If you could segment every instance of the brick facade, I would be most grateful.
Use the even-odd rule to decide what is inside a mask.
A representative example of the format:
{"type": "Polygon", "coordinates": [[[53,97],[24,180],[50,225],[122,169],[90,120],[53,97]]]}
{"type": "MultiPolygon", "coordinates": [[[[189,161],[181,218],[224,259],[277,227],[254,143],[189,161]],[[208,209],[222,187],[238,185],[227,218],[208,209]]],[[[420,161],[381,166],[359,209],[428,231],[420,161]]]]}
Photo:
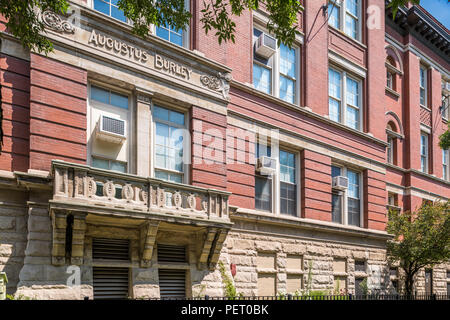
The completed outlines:
{"type": "MultiPolygon", "coordinates": [[[[405,211],[416,209],[424,200],[450,199],[450,182],[443,180],[442,150],[438,146],[439,137],[447,128],[447,121],[440,116],[442,81],[450,81],[449,57],[416,33],[407,33],[391,20],[382,0],[362,1],[360,38],[356,40],[326,23],[326,16],[320,12],[327,1],[305,0],[303,12],[299,16],[301,34],[296,39],[299,89],[297,103],[289,103],[253,88],[253,28],[265,14],[246,12],[236,19],[236,42],[218,44],[213,32],[206,35],[201,26],[201,1],[189,1],[192,14],[188,46],[183,49],[152,35],[145,41],[132,35],[125,25],[113,20],[109,29],[102,27],[108,17],[95,12],[86,1],[71,1],[87,12],[88,27],[69,33],[51,30],[50,37],[55,43],[55,52],[47,56],[31,53],[9,38],[1,39],[0,74],[3,140],[0,157],[1,180],[0,200],[8,210],[0,208],[0,240],[0,258],[0,271],[6,270],[10,279],[8,291],[47,299],[93,297],[93,238],[129,239],[130,243],[131,297],[158,297],[160,293],[156,261],[158,243],[186,245],[191,279],[185,293],[191,297],[204,291],[211,295],[223,295],[217,261],[238,266],[234,281],[239,291],[249,295],[262,295],[257,280],[264,277],[265,284],[275,282],[277,291],[284,292],[300,279],[304,288],[310,260],[313,266],[313,288],[332,291],[337,277],[345,277],[348,291],[355,292],[355,260],[365,261],[370,288],[391,292],[386,257],[386,241],[391,238],[386,232],[388,194],[395,194],[396,205],[405,211]],[[255,199],[257,190],[256,143],[260,137],[268,137],[271,130],[278,133],[280,148],[295,155],[296,215],[280,214],[280,174],[273,176],[271,193],[272,211],[258,210],[255,199]],[[184,114],[189,140],[183,152],[191,154],[182,186],[154,179],[157,149],[154,104],[184,114]],[[89,91],[92,83],[128,99],[128,109],[122,105],[115,116],[126,114],[126,151],[118,151],[124,142],[102,142],[109,155],[94,154],[90,147],[98,132],[89,91]],[[360,131],[330,120],[328,71],[331,65],[360,82],[360,131]],[[333,222],[332,165],[350,169],[360,174],[361,226],[333,222]],[[82,284],[79,297],[67,290],[64,257],[63,234],[68,215],[75,219],[77,261],[82,260],[82,284]],[[116,40],[129,50],[145,50],[150,58],[144,62],[127,58],[113,49],[116,40]],[[421,130],[429,131],[428,173],[421,172],[420,143],[421,130]],[[419,68],[421,64],[427,67],[427,106],[420,106],[419,68]],[[371,6],[382,8],[379,28],[367,28],[367,9],[371,6]],[[107,162],[109,166],[125,163],[124,175],[110,169],[94,169],[93,156],[107,162]],[[112,40],[113,46],[93,44],[87,40],[100,29],[112,40]],[[389,56],[395,74],[393,89],[386,88],[386,62],[389,56]],[[387,162],[387,135],[394,135],[392,164],[387,162]],[[334,259],[345,260],[347,268],[343,275],[333,270],[334,259]],[[157,53],[168,59],[168,68],[156,68],[157,53]],[[298,270],[290,271],[286,264],[296,257],[301,260],[298,270]],[[262,268],[258,261],[273,259],[273,268],[262,268]],[[190,71],[189,79],[180,76],[183,67],[190,71]],[[14,187],[14,196],[8,200],[7,187],[14,187]],[[108,187],[117,191],[108,194],[108,187]]],[[[435,293],[447,293],[444,274],[448,264],[435,267],[435,293]]],[[[416,290],[425,291],[421,275],[416,290]]],[[[99,103],[98,110],[115,113],[99,103]]]]}

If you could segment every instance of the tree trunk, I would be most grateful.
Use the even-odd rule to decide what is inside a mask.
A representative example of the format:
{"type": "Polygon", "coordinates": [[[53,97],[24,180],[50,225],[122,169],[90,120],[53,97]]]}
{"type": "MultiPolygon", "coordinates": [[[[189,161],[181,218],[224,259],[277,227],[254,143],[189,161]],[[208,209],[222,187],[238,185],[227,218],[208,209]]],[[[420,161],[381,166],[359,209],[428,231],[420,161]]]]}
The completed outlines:
{"type": "Polygon", "coordinates": [[[405,276],[405,294],[407,295],[408,299],[412,299],[413,288],[414,284],[414,276],[415,275],[406,273],[405,276]]]}

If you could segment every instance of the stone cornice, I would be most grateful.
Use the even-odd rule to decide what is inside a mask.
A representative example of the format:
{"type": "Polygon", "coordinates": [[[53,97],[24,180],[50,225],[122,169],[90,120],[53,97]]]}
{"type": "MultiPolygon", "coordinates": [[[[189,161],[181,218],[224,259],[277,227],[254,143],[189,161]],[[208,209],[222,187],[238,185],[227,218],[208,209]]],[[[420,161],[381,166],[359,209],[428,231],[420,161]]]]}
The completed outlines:
{"type": "Polygon", "coordinates": [[[299,229],[310,230],[325,233],[329,233],[349,236],[361,238],[367,238],[385,241],[392,239],[393,236],[383,231],[374,230],[342,225],[318,220],[269,214],[262,213],[255,210],[240,208],[233,212],[230,217],[232,221],[239,220],[247,221],[264,224],[275,225],[299,229]]]}

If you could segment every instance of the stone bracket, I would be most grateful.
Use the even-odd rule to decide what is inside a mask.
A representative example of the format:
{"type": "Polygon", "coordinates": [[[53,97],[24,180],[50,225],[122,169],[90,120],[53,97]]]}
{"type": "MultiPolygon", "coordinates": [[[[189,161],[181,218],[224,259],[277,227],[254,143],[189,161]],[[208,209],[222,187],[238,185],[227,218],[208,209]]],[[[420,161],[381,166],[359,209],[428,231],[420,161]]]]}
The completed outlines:
{"type": "Polygon", "coordinates": [[[221,250],[226,239],[228,233],[228,229],[220,229],[216,234],[213,242],[211,248],[207,263],[210,270],[213,271],[219,259],[221,250]]]}
{"type": "Polygon", "coordinates": [[[198,262],[198,269],[203,269],[202,266],[206,265],[208,261],[208,256],[209,258],[211,248],[213,244],[217,230],[216,228],[208,228],[205,235],[204,236],[204,240],[198,262]]]}
{"type": "Polygon", "coordinates": [[[52,232],[52,265],[65,265],[66,239],[67,215],[67,212],[57,210],[59,211],[52,210],[50,214],[51,215],[53,231],[52,232]]]}
{"type": "Polygon", "coordinates": [[[140,242],[141,260],[140,264],[142,268],[146,268],[150,267],[151,261],[156,240],[156,237],[159,225],[159,221],[153,221],[148,223],[147,223],[141,228],[140,233],[140,242]]]}
{"type": "Polygon", "coordinates": [[[83,265],[84,247],[84,243],[86,228],[86,215],[75,215],[74,217],[72,233],[72,240],[71,263],[73,265],[83,265]]]}

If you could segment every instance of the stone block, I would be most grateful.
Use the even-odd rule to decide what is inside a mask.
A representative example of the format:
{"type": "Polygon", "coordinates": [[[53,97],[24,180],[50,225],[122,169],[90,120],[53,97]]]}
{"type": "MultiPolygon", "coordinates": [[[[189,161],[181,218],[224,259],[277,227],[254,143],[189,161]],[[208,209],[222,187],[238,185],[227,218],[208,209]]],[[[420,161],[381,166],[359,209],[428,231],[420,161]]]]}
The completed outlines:
{"type": "Polygon", "coordinates": [[[250,250],[254,249],[254,241],[249,240],[235,239],[233,241],[232,249],[243,250],[250,250]]]}
{"type": "Polygon", "coordinates": [[[305,253],[306,249],[306,246],[302,244],[283,244],[283,250],[285,253],[292,254],[301,254],[305,253]]]}
{"type": "Polygon", "coordinates": [[[281,251],[281,245],[279,242],[271,241],[256,241],[255,243],[257,251],[281,251]]]}
{"type": "Polygon", "coordinates": [[[51,232],[51,221],[49,217],[47,216],[42,216],[30,215],[29,219],[28,220],[28,230],[32,232],[51,232]]]}
{"type": "Polygon", "coordinates": [[[0,219],[0,230],[15,230],[16,225],[16,221],[15,217],[11,217],[1,216],[0,219]]]}
{"type": "Polygon", "coordinates": [[[13,249],[13,245],[11,244],[0,244],[0,257],[10,257],[12,255],[13,249]]]}
{"type": "Polygon", "coordinates": [[[33,256],[50,256],[51,254],[51,242],[49,241],[32,240],[28,242],[28,245],[25,251],[26,255],[33,256]]]}

